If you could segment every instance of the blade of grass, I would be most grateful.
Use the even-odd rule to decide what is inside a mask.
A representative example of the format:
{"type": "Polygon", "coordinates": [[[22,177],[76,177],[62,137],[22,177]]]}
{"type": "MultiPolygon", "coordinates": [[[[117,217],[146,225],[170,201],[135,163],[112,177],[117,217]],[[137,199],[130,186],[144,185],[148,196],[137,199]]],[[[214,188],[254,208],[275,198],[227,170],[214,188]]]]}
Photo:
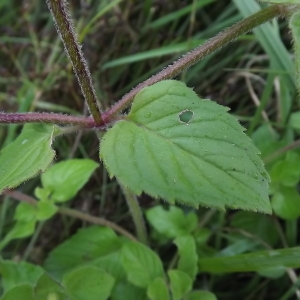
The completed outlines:
{"type": "Polygon", "coordinates": [[[229,257],[229,256],[209,258],[201,258],[199,261],[199,268],[201,272],[216,273],[223,273],[246,272],[254,272],[266,269],[283,268],[300,268],[300,247],[296,247],[294,248],[289,248],[276,250],[266,251],[262,251],[246,254],[242,254],[229,257]]]}

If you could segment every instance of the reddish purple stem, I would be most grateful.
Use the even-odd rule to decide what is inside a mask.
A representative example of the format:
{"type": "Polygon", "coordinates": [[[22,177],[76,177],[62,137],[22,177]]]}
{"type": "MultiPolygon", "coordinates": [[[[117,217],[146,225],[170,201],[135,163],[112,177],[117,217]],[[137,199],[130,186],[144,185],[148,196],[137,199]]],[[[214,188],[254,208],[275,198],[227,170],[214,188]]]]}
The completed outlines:
{"type": "Polygon", "coordinates": [[[39,113],[33,112],[31,113],[0,113],[0,123],[7,124],[20,123],[18,124],[29,123],[52,123],[64,125],[78,125],[84,128],[91,128],[96,127],[95,122],[92,117],[84,117],[67,115],[51,113],[39,113]]]}

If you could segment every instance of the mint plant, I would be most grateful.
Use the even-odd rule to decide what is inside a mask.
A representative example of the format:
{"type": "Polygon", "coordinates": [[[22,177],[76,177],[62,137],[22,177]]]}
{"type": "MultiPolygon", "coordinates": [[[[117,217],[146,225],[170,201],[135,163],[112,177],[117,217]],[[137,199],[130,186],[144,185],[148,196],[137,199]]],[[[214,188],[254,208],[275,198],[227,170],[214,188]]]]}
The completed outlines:
{"type": "MultiPolygon", "coordinates": [[[[47,4],[53,16],[56,28],[61,38],[91,115],[87,117],[49,113],[0,113],[0,124],[25,124],[18,138],[0,151],[0,192],[22,201],[18,206],[14,215],[15,225],[0,242],[0,249],[4,248],[11,240],[31,236],[37,223],[48,220],[57,213],[76,217],[105,227],[91,227],[83,229],[54,249],[44,263],[43,268],[24,263],[18,264],[5,260],[0,260],[0,272],[3,278],[4,300],[14,299],[21,294],[28,299],[119,299],[216,299],[215,294],[192,286],[200,272],[215,273],[256,272],[267,277],[283,276],[287,269],[300,267],[299,247],[276,250],[276,254],[261,248],[261,242],[246,239],[230,246],[224,253],[235,250],[233,257],[214,256],[207,244],[208,234],[197,227],[197,215],[192,210],[185,214],[182,209],[173,206],[167,211],[160,205],[146,211],[146,218],[151,227],[152,237],[161,245],[173,243],[176,249],[175,257],[167,270],[158,254],[146,246],[149,242],[147,232],[137,198],[143,192],[153,197],[162,199],[173,205],[177,203],[196,208],[203,206],[221,210],[232,208],[271,214],[272,210],[283,219],[294,220],[300,216],[298,205],[300,199],[296,187],[299,181],[299,152],[280,153],[281,159],[266,168],[260,158],[258,149],[244,132],[244,128],[228,113],[228,109],[209,100],[201,98],[183,83],[172,79],[192,65],[255,27],[276,17],[282,16],[288,18],[294,41],[296,73],[296,84],[299,91],[299,21],[300,1],[262,1],[273,4],[227,29],[137,86],[106,111],[101,110],[86,61],[78,41],[71,16],[67,9],[67,1],[47,0],[47,4]],[[62,135],[86,129],[95,131],[100,141],[99,156],[111,177],[115,177],[122,188],[136,227],[137,238],[113,223],[75,211],[61,205],[71,200],[84,185],[99,165],[90,159],[67,160],[50,166],[55,156],[51,143],[62,135]],[[41,186],[35,189],[35,198],[11,190],[41,172],[41,186]],[[273,200],[269,202],[269,187],[270,177],[273,200]],[[130,111],[126,114],[122,112],[131,105],[130,111]],[[257,250],[253,253],[243,253],[247,251],[257,250]]],[[[248,218],[246,213],[232,221],[233,226],[248,218]]],[[[263,216],[258,219],[268,230],[272,227],[263,216]]],[[[291,117],[291,126],[297,127],[298,113],[291,117]]],[[[275,241],[270,238],[269,243],[275,246],[275,241]]]]}

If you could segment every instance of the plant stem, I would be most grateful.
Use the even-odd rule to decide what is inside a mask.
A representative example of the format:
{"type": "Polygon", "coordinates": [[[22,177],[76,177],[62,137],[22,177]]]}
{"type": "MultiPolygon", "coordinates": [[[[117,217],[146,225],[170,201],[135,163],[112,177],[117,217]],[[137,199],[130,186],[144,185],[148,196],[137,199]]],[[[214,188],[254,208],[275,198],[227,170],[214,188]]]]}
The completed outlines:
{"type": "Polygon", "coordinates": [[[148,245],[148,241],[147,232],[142,212],[136,196],[132,191],[125,187],[120,184],[121,187],[123,192],[132,217],[135,225],[138,240],[146,245],[148,245]]]}
{"type": "Polygon", "coordinates": [[[72,63],[73,69],[78,81],[81,88],[82,93],[86,101],[92,116],[96,124],[99,125],[103,123],[101,113],[97,103],[97,98],[96,93],[93,86],[92,79],[87,63],[85,59],[77,38],[75,31],[73,22],[70,14],[67,9],[67,5],[66,0],[46,0],[49,9],[52,14],[57,31],[60,36],[62,40],[67,54],[72,63]]]}
{"type": "MultiPolygon", "coordinates": [[[[137,239],[127,231],[122,228],[116,224],[105,219],[89,215],[79,211],[72,209],[64,207],[58,207],[58,213],[76,218],[95,224],[109,227],[111,228],[122,235],[133,241],[137,242],[137,239]]],[[[31,205],[36,206],[38,201],[31,197],[21,193],[17,191],[4,191],[4,194],[8,196],[23,202],[25,202],[31,205]]]]}
{"type": "Polygon", "coordinates": [[[159,81],[173,78],[189,67],[195,64],[208,55],[234,41],[241,35],[246,33],[256,27],[272,19],[288,12],[288,5],[272,5],[244,19],[221,32],[214,37],[208,40],[202,45],[186,54],[170,65],[158,73],[138,85],[127,94],[122,97],[120,101],[107,111],[103,113],[103,118],[109,120],[113,119],[113,116],[120,112],[130,104],[134,98],[142,89],[159,81]]]}
{"type": "Polygon", "coordinates": [[[67,115],[51,113],[0,113],[0,123],[7,124],[11,124],[16,123],[20,124],[29,123],[50,123],[66,125],[78,125],[82,128],[92,128],[96,126],[95,121],[90,117],[84,117],[67,115]]]}

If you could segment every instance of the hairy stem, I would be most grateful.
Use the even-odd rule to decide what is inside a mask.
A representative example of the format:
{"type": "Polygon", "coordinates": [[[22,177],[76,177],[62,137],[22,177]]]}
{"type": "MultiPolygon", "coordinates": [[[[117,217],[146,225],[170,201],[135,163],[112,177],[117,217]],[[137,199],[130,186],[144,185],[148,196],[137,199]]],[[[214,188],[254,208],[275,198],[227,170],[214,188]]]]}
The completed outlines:
{"type": "Polygon", "coordinates": [[[120,184],[123,192],[132,217],[135,225],[137,236],[139,241],[147,245],[148,243],[147,231],[146,228],[142,212],[136,196],[134,193],[120,184]]]}
{"type": "Polygon", "coordinates": [[[46,0],[48,7],[52,14],[56,28],[62,40],[67,54],[73,66],[73,69],[78,80],[82,92],[89,107],[92,116],[96,124],[99,125],[103,123],[101,113],[97,103],[97,98],[96,93],[93,86],[92,79],[87,63],[85,59],[77,38],[71,16],[67,9],[67,5],[66,0],[46,0]]]}
{"type": "MultiPolygon", "coordinates": [[[[136,238],[127,231],[122,228],[116,224],[105,219],[93,216],[76,210],[64,207],[58,207],[58,213],[76,218],[89,222],[93,224],[110,227],[111,228],[120,234],[124,236],[133,241],[137,242],[136,238]]],[[[17,191],[4,191],[4,194],[8,196],[23,202],[25,202],[31,205],[35,206],[37,205],[38,201],[31,197],[21,193],[17,191]]]]}
{"type": "Polygon", "coordinates": [[[66,125],[78,125],[82,128],[92,128],[96,126],[95,121],[90,117],[84,117],[67,115],[51,113],[0,113],[0,123],[5,124],[14,124],[35,123],[48,123],[66,125]]]}
{"type": "Polygon", "coordinates": [[[200,46],[186,54],[170,65],[155,75],[151,77],[134,88],[110,109],[103,114],[103,118],[109,120],[113,119],[113,116],[120,112],[130,104],[135,96],[144,88],[162,80],[170,79],[176,76],[186,69],[195,64],[208,55],[230,43],[237,39],[241,35],[246,33],[257,26],[283,14],[287,13],[285,5],[272,5],[237,23],[221,32],[216,36],[210,39],[200,46]]]}

